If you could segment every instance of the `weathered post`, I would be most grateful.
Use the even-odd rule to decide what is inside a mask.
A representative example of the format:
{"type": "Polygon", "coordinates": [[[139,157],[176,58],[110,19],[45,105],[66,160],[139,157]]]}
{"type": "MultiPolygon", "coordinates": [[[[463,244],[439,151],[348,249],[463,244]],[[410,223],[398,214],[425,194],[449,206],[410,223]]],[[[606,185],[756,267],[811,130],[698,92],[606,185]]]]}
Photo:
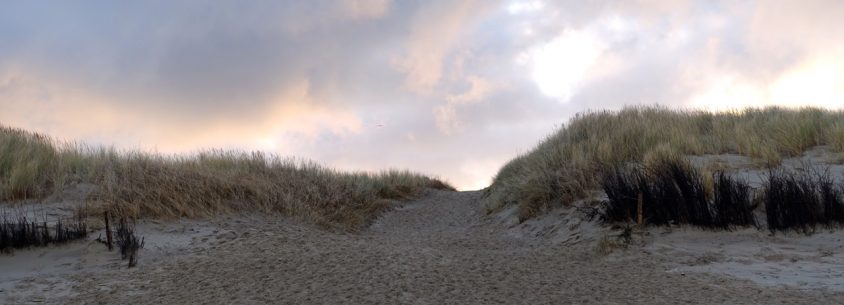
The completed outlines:
{"type": "Polygon", "coordinates": [[[42,237],[44,241],[42,242],[46,243],[44,244],[52,242],[48,227],[46,220],[44,223],[43,221],[43,228],[42,237]]]}
{"type": "Polygon", "coordinates": [[[643,194],[639,192],[638,196],[637,209],[637,224],[641,226],[642,224],[643,226],[643,194]]]}
{"type": "Polygon", "coordinates": [[[111,251],[113,247],[112,244],[112,231],[110,227],[109,218],[109,212],[105,210],[104,214],[106,231],[107,239],[107,246],[109,251],[111,251]]]}

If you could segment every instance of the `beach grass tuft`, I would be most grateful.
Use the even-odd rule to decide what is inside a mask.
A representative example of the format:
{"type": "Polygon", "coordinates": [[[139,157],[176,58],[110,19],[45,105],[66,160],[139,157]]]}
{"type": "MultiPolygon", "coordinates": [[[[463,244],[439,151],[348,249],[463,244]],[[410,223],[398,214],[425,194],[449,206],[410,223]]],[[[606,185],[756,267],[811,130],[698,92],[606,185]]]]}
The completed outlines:
{"type": "Polygon", "coordinates": [[[567,205],[590,195],[589,190],[599,189],[605,174],[632,163],[644,163],[649,156],[670,153],[681,155],[693,155],[730,153],[744,155],[770,166],[778,166],[784,157],[798,156],[811,147],[827,144],[833,152],[844,152],[844,112],[808,107],[794,109],[778,107],[756,108],[722,112],[711,112],[699,110],[678,110],[657,106],[643,107],[628,107],[618,111],[593,111],[577,114],[566,124],[530,151],[513,159],[501,168],[484,194],[484,201],[489,213],[513,205],[519,206],[520,219],[529,219],[551,207],[567,205]]]}
{"type": "Polygon", "coordinates": [[[0,127],[0,202],[41,198],[60,193],[65,187],[76,184],[87,184],[95,186],[88,198],[92,211],[110,210],[115,217],[134,219],[147,217],[162,218],[201,217],[236,212],[275,213],[303,219],[326,227],[355,230],[371,222],[378,214],[391,206],[390,199],[404,199],[418,195],[427,188],[454,190],[451,186],[440,180],[404,170],[388,170],[380,172],[343,172],[309,161],[256,152],[209,150],[190,155],[166,155],[136,151],[121,151],[113,148],[93,147],[78,143],[58,141],[44,135],[8,127],[0,127]]]}

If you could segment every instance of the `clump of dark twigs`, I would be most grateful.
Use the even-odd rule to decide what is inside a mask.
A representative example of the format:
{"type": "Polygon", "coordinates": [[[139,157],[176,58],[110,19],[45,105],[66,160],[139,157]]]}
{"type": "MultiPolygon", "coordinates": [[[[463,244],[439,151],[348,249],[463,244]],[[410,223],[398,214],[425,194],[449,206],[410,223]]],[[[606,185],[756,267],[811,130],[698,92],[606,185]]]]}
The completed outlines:
{"type": "Polygon", "coordinates": [[[606,222],[623,222],[638,221],[640,203],[643,224],[663,225],[676,224],[690,224],[707,228],[728,229],[733,226],[754,225],[749,188],[745,182],[733,178],[723,173],[716,174],[714,178],[713,194],[709,194],[704,186],[703,176],[692,166],[683,160],[669,158],[646,167],[638,166],[618,167],[608,171],[602,180],[602,186],[609,200],[605,201],[601,218],[606,222]]]}
{"type": "Polygon", "coordinates": [[[134,232],[134,225],[129,223],[124,217],[117,223],[116,238],[116,243],[119,247],[122,259],[128,259],[128,265],[130,268],[136,265],[137,261],[137,253],[139,249],[143,248],[144,244],[144,238],[138,239],[134,232]]]}
{"type": "Polygon", "coordinates": [[[85,238],[87,235],[87,227],[83,217],[78,216],[70,220],[70,221],[59,219],[54,223],[49,223],[45,221],[39,221],[22,216],[16,217],[10,217],[4,214],[0,222],[0,252],[4,252],[8,253],[15,249],[34,247],[46,246],[50,244],[59,244],[74,240],[85,238]]]}
{"type": "Polygon", "coordinates": [[[796,173],[778,169],[771,169],[769,173],[767,182],[763,189],[762,200],[765,204],[768,227],[771,232],[788,230],[792,229],[806,233],[814,232],[817,225],[831,226],[844,224],[844,190],[836,185],[828,170],[824,171],[812,170],[802,173],[796,173]]]}

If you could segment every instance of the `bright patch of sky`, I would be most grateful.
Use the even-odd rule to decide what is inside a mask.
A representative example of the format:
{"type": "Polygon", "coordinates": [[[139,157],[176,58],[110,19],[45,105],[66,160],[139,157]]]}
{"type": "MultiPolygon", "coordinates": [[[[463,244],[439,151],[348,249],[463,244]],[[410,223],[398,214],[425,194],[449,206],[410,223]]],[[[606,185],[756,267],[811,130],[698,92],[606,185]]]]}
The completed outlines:
{"type": "Polygon", "coordinates": [[[247,150],[257,149],[316,160],[342,169],[359,170],[405,168],[443,177],[464,189],[485,186],[504,162],[527,150],[579,111],[647,104],[720,110],[765,105],[844,107],[844,1],[830,0],[705,1],[701,0],[615,1],[469,0],[394,1],[388,0],[291,0],[237,3],[197,1],[155,2],[57,2],[35,0],[6,4],[0,16],[0,124],[47,133],[60,138],[171,153],[185,153],[211,147],[247,150]]]}
{"type": "Polygon", "coordinates": [[[547,96],[553,97],[563,102],[567,102],[576,91],[580,83],[589,76],[589,72],[606,48],[604,43],[588,31],[565,30],[560,36],[545,44],[534,48],[529,51],[533,71],[532,76],[540,91],[547,96]]]}

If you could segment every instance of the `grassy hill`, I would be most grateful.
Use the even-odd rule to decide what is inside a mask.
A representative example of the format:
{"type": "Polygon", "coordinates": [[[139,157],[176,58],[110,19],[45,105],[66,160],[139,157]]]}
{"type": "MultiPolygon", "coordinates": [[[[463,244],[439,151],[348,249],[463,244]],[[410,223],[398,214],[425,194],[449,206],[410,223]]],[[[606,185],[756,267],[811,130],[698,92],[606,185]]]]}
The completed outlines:
{"type": "Polygon", "coordinates": [[[116,214],[134,217],[156,217],[160,218],[199,217],[238,211],[276,213],[301,218],[321,225],[351,229],[359,228],[390,205],[388,199],[400,199],[418,195],[424,188],[454,189],[442,181],[406,171],[391,170],[378,173],[342,172],[308,161],[279,157],[259,152],[243,152],[211,150],[188,156],[154,154],[137,151],[121,151],[111,148],[91,147],[81,144],[57,141],[47,136],[18,129],[0,126],[0,202],[27,199],[40,199],[61,192],[65,187],[77,184],[87,184],[95,186],[88,199],[93,209],[107,209],[116,214]]]}
{"type": "Polygon", "coordinates": [[[498,172],[485,195],[485,203],[490,212],[507,206],[518,205],[520,219],[531,218],[550,206],[564,205],[588,196],[591,190],[600,189],[600,180],[605,173],[628,162],[644,162],[667,155],[691,155],[733,153],[753,157],[761,163],[777,166],[783,157],[796,156],[813,146],[828,145],[835,152],[844,152],[844,112],[812,108],[790,109],[776,107],[715,113],[703,111],[674,110],[661,107],[630,107],[617,111],[595,111],[578,114],[565,125],[530,151],[510,161],[498,172]]]}

